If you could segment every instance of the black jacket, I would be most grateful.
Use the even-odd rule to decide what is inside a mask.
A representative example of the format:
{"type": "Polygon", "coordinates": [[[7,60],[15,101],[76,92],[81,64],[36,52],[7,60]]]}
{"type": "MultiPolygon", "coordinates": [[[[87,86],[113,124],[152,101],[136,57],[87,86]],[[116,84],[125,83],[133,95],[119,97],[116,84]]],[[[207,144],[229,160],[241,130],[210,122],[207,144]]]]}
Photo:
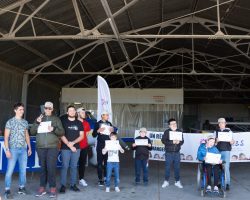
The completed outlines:
{"type": "MultiPolygon", "coordinates": [[[[217,147],[219,151],[231,151],[232,147],[233,146],[229,143],[231,142],[218,142],[216,146],[217,147]]],[[[216,138],[218,138],[218,132],[230,132],[231,130],[230,128],[226,128],[223,130],[219,130],[221,129],[216,130],[216,138]]]]}
{"type": "Polygon", "coordinates": [[[97,150],[102,150],[105,146],[105,141],[110,139],[111,138],[107,135],[104,135],[97,132],[97,131],[101,126],[103,124],[107,125],[112,127],[112,124],[108,121],[104,122],[106,121],[99,120],[101,121],[96,122],[92,135],[93,137],[97,137],[97,150]]]}
{"type": "Polygon", "coordinates": [[[152,144],[150,139],[147,136],[143,137],[139,136],[134,139],[148,139],[148,143],[151,144],[151,147],[145,146],[140,146],[132,147],[133,150],[137,150],[135,152],[135,159],[141,160],[145,160],[149,159],[149,151],[153,150],[152,149],[152,144]]]}
{"type": "MultiPolygon", "coordinates": [[[[171,140],[169,140],[169,132],[173,130],[169,129],[167,129],[164,133],[161,140],[162,142],[165,146],[165,151],[168,152],[179,152],[184,142],[184,138],[182,136],[182,142],[181,140],[179,144],[173,144],[173,141],[171,140]]],[[[175,130],[178,132],[183,132],[179,129],[175,130]]]]}

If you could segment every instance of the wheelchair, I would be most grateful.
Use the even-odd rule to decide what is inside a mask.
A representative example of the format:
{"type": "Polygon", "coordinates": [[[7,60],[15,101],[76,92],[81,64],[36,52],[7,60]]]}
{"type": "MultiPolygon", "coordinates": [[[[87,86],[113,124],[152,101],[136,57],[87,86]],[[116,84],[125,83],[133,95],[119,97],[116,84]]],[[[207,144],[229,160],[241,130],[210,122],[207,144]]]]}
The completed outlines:
{"type": "MultiPolygon", "coordinates": [[[[200,192],[200,195],[203,197],[207,196],[212,197],[217,197],[215,196],[222,198],[226,198],[226,192],[225,175],[224,164],[223,162],[220,166],[219,179],[219,193],[212,192],[208,192],[206,191],[207,185],[207,174],[204,162],[200,162],[198,163],[197,176],[197,187],[200,192]]],[[[213,172],[212,174],[212,183],[213,181],[213,172]]]]}

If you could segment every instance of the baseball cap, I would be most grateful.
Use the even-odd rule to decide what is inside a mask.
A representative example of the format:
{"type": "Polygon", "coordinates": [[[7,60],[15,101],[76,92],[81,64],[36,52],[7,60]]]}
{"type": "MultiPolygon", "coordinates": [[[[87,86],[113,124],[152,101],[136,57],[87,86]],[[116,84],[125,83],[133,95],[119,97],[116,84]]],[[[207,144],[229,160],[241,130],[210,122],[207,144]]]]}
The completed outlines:
{"type": "Polygon", "coordinates": [[[140,128],[140,132],[145,132],[146,134],[147,130],[146,128],[145,128],[140,128]]]}
{"type": "Polygon", "coordinates": [[[53,103],[51,102],[45,102],[44,107],[54,108],[53,107],[53,103]]]}
{"type": "Polygon", "coordinates": [[[209,135],[207,138],[207,140],[214,139],[215,139],[215,136],[213,135],[209,135]]]}
{"type": "Polygon", "coordinates": [[[226,122],[225,118],[219,118],[218,121],[218,123],[221,123],[226,122]]]}
{"type": "Polygon", "coordinates": [[[109,115],[109,112],[107,111],[103,111],[102,110],[101,115],[109,115]]]}
{"type": "Polygon", "coordinates": [[[81,107],[77,109],[77,113],[81,113],[79,112],[83,111],[85,112],[85,109],[82,107],[81,107]]]}

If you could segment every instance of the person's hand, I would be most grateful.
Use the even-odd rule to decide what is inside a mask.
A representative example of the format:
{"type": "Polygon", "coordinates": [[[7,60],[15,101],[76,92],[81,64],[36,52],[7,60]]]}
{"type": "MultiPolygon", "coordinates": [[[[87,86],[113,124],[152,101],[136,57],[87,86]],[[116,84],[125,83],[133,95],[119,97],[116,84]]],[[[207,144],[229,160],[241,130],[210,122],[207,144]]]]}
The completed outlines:
{"type": "Polygon", "coordinates": [[[50,126],[48,128],[49,132],[52,132],[54,129],[54,127],[50,126]]]}
{"type": "Polygon", "coordinates": [[[148,146],[149,147],[153,146],[149,143],[148,146]]]}
{"type": "Polygon", "coordinates": [[[43,122],[42,121],[43,115],[41,114],[37,119],[36,121],[39,123],[43,122]]]}
{"type": "Polygon", "coordinates": [[[75,143],[73,142],[69,142],[67,146],[70,148],[74,147],[75,143]]]}
{"type": "Polygon", "coordinates": [[[181,142],[178,140],[176,140],[176,144],[179,144],[181,142]]]}
{"type": "Polygon", "coordinates": [[[101,134],[102,134],[102,132],[106,129],[104,128],[100,128],[96,131],[101,134]]]}
{"type": "Polygon", "coordinates": [[[9,160],[12,156],[11,153],[8,149],[8,151],[6,151],[6,156],[9,160]]]}
{"type": "Polygon", "coordinates": [[[220,159],[219,164],[222,164],[223,161],[221,160],[220,159]]]}
{"type": "Polygon", "coordinates": [[[32,152],[31,148],[29,148],[28,151],[28,156],[31,156],[32,152]]]}
{"type": "Polygon", "coordinates": [[[176,144],[176,140],[173,140],[173,144],[176,144]]]}
{"type": "Polygon", "coordinates": [[[136,144],[134,143],[133,142],[132,147],[136,147],[136,144]]]}
{"type": "Polygon", "coordinates": [[[72,152],[77,152],[77,149],[73,146],[74,147],[70,147],[70,148],[72,152]]]}
{"type": "Polygon", "coordinates": [[[230,142],[230,143],[232,146],[235,142],[236,141],[232,139],[230,142]]]}
{"type": "Polygon", "coordinates": [[[110,132],[114,132],[114,128],[112,127],[110,127],[109,130],[110,132]]]}
{"type": "Polygon", "coordinates": [[[120,151],[122,153],[124,153],[125,152],[123,148],[121,148],[120,151]]]}

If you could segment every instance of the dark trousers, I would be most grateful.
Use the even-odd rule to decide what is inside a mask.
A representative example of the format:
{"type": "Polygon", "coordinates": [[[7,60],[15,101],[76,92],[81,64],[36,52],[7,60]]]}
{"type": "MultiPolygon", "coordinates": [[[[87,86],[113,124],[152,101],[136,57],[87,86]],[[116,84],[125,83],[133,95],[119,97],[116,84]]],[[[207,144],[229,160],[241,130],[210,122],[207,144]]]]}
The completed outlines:
{"type": "Polygon", "coordinates": [[[39,156],[39,162],[41,167],[40,178],[40,187],[46,187],[48,181],[50,189],[51,188],[55,188],[56,186],[56,171],[57,167],[58,149],[56,148],[37,148],[38,158],[39,156]]]}
{"type": "Polygon", "coordinates": [[[170,174],[171,165],[173,162],[174,168],[175,181],[179,181],[180,179],[180,153],[178,152],[166,152],[165,155],[165,180],[169,182],[170,174]]]}
{"type": "Polygon", "coordinates": [[[99,180],[103,180],[103,177],[106,177],[106,170],[107,164],[108,154],[103,155],[102,153],[102,149],[97,148],[97,171],[99,180]]]}
{"type": "Polygon", "coordinates": [[[207,175],[208,185],[212,186],[210,185],[212,184],[211,181],[211,177],[213,173],[214,179],[214,186],[217,186],[218,184],[219,179],[219,175],[220,165],[217,165],[205,164],[206,172],[207,170],[207,175]]]}
{"type": "Polygon", "coordinates": [[[146,183],[148,182],[148,159],[141,160],[139,159],[135,159],[135,176],[136,174],[135,182],[139,183],[140,182],[141,170],[143,171],[143,182],[146,183]]]}
{"type": "Polygon", "coordinates": [[[85,164],[86,166],[88,152],[88,148],[84,148],[86,149],[81,149],[80,153],[79,162],[79,166],[78,170],[79,174],[79,179],[81,179],[79,180],[84,179],[85,171],[85,164]]]}

